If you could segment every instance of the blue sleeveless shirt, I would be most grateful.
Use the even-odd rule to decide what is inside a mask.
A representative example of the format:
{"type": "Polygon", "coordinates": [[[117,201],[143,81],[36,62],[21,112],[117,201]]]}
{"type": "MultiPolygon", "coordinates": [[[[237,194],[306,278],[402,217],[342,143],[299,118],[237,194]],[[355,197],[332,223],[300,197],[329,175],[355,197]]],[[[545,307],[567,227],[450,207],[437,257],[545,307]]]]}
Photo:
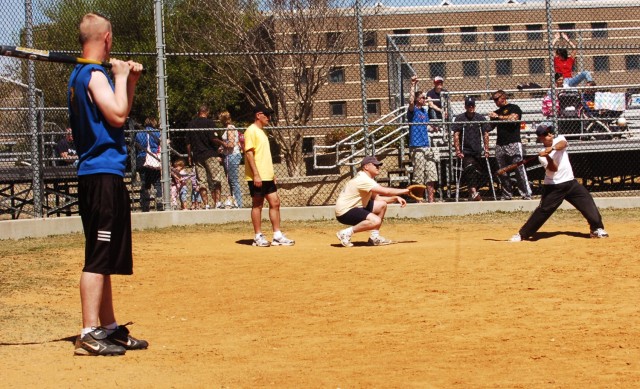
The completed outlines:
{"type": "Polygon", "coordinates": [[[411,123],[409,134],[409,147],[430,147],[430,139],[428,131],[427,124],[429,121],[429,117],[427,109],[423,106],[419,108],[414,106],[414,111],[407,111],[407,120],[411,123]]]}
{"type": "Polygon", "coordinates": [[[89,97],[88,87],[93,71],[102,72],[107,78],[113,91],[115,87],[103,67],[99,65],[77,65],[70,76],[67,99],[68,103],[70,122],[79,160],[78,167],[78,176],[96,174],[112,174],[123,176],[126,167],[127,153],[125,138],[123,128],[115,128],[110,126],[96,105],[89,97]]]}

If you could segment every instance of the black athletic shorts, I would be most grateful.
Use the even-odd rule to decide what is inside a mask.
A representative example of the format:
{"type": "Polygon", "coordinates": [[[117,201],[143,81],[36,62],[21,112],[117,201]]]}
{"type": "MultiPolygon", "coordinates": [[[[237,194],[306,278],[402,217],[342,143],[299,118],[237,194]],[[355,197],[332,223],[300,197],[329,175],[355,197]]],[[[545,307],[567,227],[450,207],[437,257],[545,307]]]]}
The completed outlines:
{"type": "Polygon", "coordinates": [[[131,222],[131,210],[129,193],[121,176],[110,174],[95,174],[95,175],[78,176],[78,187],[79,209],[85,236],[85,264],[82,271],[107,275],[114,274],[128,275],[133,273],[131,222]]]}
{"type": "Polygon", "coordinates": [[[373,211],[374,200],[370,200],[366,207],[359,207],[351,209],[344,214],[335,218],[341,223],[347,225],[354,226],[367,219],[368,215],[373,211]]]}
{"type": "Polygon", "coordinates": [[[269,194],[277,191],[277,187],[274,181],[262,181],[262,186],[259,188],[255,188],[253,181],[247,181],[248,183],[250,195],[252,197],[265,197],[269,194]]]}

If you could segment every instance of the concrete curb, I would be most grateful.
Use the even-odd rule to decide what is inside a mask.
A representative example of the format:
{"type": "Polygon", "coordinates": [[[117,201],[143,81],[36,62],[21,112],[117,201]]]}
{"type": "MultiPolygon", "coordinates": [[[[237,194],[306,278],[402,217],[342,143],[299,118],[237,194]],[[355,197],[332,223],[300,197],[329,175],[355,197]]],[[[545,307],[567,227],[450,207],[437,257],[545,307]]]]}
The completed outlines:
{"type": "MultiPolygon", "coordinates": [[[[511,201],[493,201],[425,204],[408,204],[404,209],[395,204],[390,205],[386,215],[390,218],[414,218],[456,216],[497,212],[515,212],[520,211],[531,212],[537,207],[538,201],[513,200],[511,201]]],[[[132,225],[134,230],[141,230],[174,226],[202,224],[222,224],[234,222],[249,222],[250,218],[249,208],[242,209],[218,210],[176,211],[139,213],[132,214],[132,225]]],[[[0,240],[42,237],[83,232],[80,216],[14,220],[0,221],[0,240]]],[[[334,206],[310,206],[308,207],[282,207],[281,212],[282,221],[327,220],[334,220],[334,206]]],[[[640,197],[617,197],[615,198],[595,198],[596,203],[600,209],[609,208],[640,208],[640,197]]],[[[571,205],[564,201],[560,209],[574,209],[571,205]]],[[[268,210],[264,209],[262,215],[264,219],[268,219],[268,210]]]]}

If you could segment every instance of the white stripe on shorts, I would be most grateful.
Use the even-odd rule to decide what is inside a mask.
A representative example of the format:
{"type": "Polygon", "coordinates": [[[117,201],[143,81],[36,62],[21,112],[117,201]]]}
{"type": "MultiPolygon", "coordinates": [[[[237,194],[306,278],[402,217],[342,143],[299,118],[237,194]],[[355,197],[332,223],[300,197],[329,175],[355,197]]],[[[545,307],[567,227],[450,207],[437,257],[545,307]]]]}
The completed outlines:
{"type": "Polygon", "coordinates": [[[110,242],[111,236],[111,232],[109,231],[100,231],[99,229],[97,240],[101,241],[110,242]]]}

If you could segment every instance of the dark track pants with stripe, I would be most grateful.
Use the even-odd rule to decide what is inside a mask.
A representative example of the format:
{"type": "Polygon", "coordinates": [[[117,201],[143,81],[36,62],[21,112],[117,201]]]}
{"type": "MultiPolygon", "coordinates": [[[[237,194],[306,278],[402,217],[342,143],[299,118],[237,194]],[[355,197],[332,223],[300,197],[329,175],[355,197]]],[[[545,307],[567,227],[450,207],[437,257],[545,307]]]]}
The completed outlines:
{"type": "Polygon", "coordinates": [[[585,187],[580,184],[575,179],[570,181],[559,184],[549,185],[543,185],[543,192],[542,197],[538,206],[520,230],[519,233],[523,239],[527,239],[537,232],[562,203],[564,199],[581,212],[590,225],[590,230],[593,231],[599,228],[604,228],[601,215],[591,195],[585,187]]]}

